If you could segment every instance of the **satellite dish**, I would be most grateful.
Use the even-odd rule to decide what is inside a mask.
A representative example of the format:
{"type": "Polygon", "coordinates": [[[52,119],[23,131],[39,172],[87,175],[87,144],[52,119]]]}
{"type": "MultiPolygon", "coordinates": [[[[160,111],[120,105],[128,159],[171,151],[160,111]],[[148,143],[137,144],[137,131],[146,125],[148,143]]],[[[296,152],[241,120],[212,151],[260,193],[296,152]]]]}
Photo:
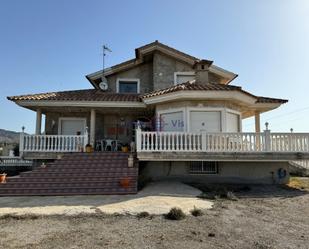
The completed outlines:
{"type": "Polygon", "coordinates": [[[108,89],[108,85],[107,82],[101,82],[99,85],[100,89],[106,91],[108,89]]]}

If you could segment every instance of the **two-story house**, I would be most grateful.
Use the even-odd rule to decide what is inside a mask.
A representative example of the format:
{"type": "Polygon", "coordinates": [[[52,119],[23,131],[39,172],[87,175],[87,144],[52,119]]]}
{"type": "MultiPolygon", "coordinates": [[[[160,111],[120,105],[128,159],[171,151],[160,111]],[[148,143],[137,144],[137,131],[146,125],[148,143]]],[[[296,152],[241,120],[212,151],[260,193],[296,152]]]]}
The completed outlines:
{"type": "MultiPolygon", "coordinates": [[[[283,183],[289,180],[288,161],[308,157],[309,147],[309,134],[285,133],[271,133],[268,129],[261,131],[260,114],[273,110],[288,100],[257,96],[231,84],[237,75],[215,65],[213,61],[196,58],[156,41],[135,49],[135,58],[86,76],[91,84],[91,89],[34,94],[7,97],[18,105],[36,112],[36,135],[21,135],[20,149],[24,158],[38,160],[57,160],[44,168],[21,176],[19,180],[8,182],[7,189],[15,187],[10,194],[57,194],[136,193],[137,174],[156,179],[178,179],[186,181],[268,183],[283,183]],[[242,133],[242,119],[255,117],[255,132],[242,133]],[[131,145],[131,153],[118,152],[125,143],[131,145]],[[83,152],[88,142],[97,152],[88,154],[83,152]],[[131,186],[124,190],[120,183],[125,177],[131,186]],[[42,135],[42,115],[45,115],[45,127],[42,135]],[[25,183],[27,177],[32,179],[33,186],[25,183]],[[18,190],[18,182],[22,182],[24,190],[18,190]],[[47,186],[42,185],[41,177],[47,186]]],[[[10,192],[0,188],[0,196],[10,192]]]]}

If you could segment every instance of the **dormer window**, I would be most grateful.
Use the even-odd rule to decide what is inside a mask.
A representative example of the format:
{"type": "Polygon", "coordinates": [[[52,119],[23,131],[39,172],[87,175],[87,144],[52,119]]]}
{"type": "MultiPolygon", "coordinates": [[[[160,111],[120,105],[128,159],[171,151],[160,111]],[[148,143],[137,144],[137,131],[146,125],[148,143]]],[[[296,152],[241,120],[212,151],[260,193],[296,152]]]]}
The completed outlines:
{"type": "Polygon", "coordinates": [[[118,80],[117,78],[117,93],[140,93],[140,80],[138,79],[123,79],[119,78],[118,80]]]}
{"type": "Polygon", "coordinates": [[[195,72],[175,72],[174,75],[174,85],[180,84],[190,81],[195,80],[195,72]]]}

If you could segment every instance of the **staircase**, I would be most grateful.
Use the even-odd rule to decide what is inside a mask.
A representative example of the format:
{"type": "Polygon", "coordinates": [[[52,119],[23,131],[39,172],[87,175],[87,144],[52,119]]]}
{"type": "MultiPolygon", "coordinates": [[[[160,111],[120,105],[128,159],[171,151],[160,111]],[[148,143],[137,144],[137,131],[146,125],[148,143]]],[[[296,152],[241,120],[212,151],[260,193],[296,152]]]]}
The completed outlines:
{"type": "Polygon", "coordinates": [[[138,167],[128,167],[128,160],[129,154],[121,152],[96,152],[94,153],[74,153],[66,154],[60,159],[46,165],[46,167],[39,167],[31,171],[21,173],[19,177],[8,178],[6,183],[0,184],[0,196],[27,196],[34,195],[38,196],[67,195],[78,195],[133,194],[137,193],[137,187],[138,167]]]}
{"type": "Polygon", "coordinates": [[[309,176],[309,160],[299,160],[297,161],[291,161],[289,162],[290,166],[290,173],[292,173],[301,176],[309,176]]]}

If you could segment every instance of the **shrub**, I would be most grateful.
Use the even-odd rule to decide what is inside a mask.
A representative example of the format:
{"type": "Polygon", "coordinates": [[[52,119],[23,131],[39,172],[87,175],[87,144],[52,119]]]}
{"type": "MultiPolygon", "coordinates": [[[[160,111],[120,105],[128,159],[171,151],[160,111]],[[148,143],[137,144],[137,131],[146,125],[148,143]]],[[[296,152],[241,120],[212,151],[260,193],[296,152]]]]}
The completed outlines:
{"type": "Polygon", "coordinates": [[[30,214],[18,215],[14,213],[15,214],[7,214],[0,216],[1,221],[2,219],[6,219],[23,220],[28,220],[26,219],[33,220],[38,219],[41,217],[39,216],[34,214],[30,214]]]}
{"type": "Polygon", "coordinates": [[[137,218],[140,218],[138,219],[142,218],[146,218],[150,217],[150,214],[148,212],[144,211],[142,212],[141,212],[137,214],[137,218]]]}
{"type": "Polygon", "coordinates": [[[216,188],[215,192],[216,196],[218,196],[220,198],[227,198],[228,191],[226,187],[219,187],[217,188],[216,188]]]}
{"type": "Polygon", "coordinates": [[[171,209],[165,216],[166,219],[173,220],[181,220],[185,218],[186,216],[183,211],[179,208],[173,207],[175,208],[171,208],[171,209]]]}
{"type": "Polygon", "coordinates": [[[194,208],[194,209],[190,211],[191,214],[196,217],[204,215],[203,211],[202,210],[195,207],[194,208]]]}
{"type": "Polygon", "coordinates": [[[238,199],[232,191],[228,191],[226,195],[226,198],[230,200],[237,201],[238,199]]]}

